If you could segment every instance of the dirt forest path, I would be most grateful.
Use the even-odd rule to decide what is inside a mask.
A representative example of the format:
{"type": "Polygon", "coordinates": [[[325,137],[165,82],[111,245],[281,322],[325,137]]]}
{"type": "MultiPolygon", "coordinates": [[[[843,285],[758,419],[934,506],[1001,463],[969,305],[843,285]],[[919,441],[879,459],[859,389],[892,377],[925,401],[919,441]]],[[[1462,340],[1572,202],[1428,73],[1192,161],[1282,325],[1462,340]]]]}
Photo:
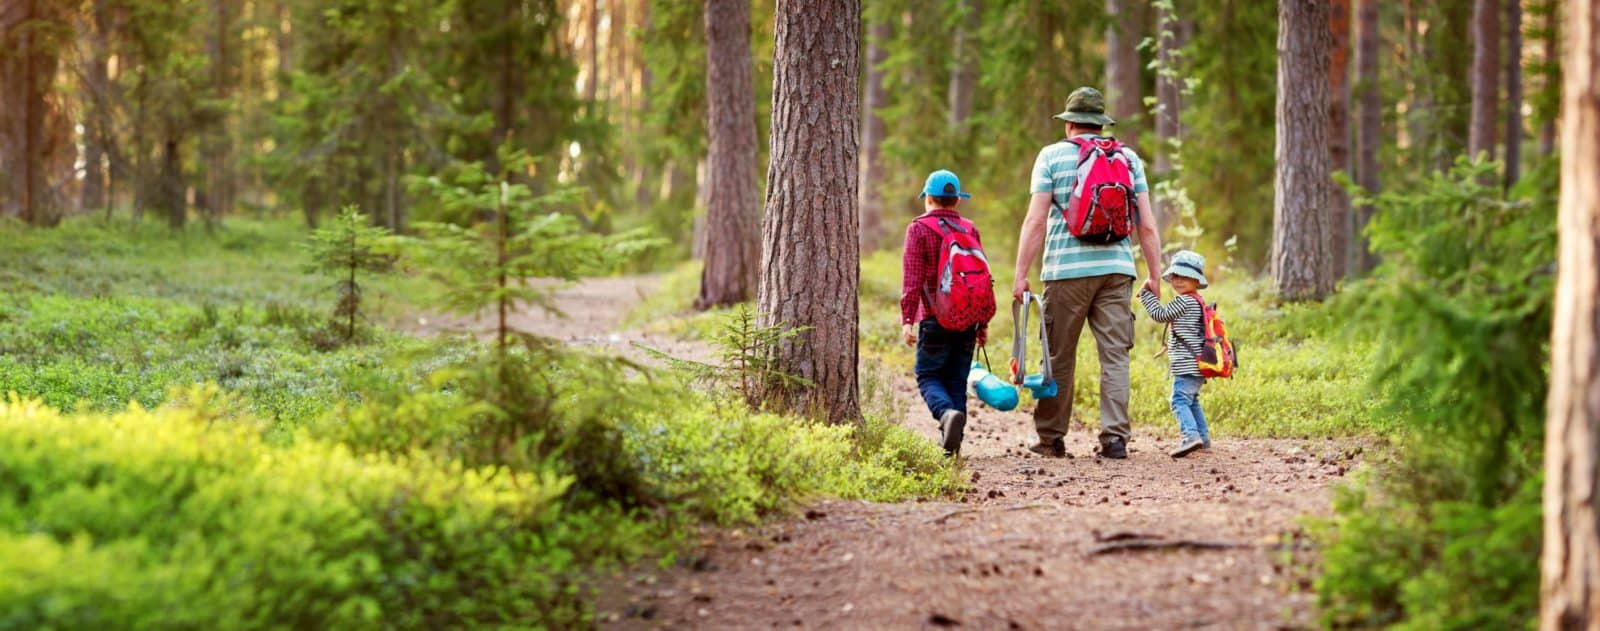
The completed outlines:
{"type": "MultiPolygon", "coordinates": [[[[1077,427],[1068,438],[1069,459],[1042,459],[1025,450],[1034,438],[1030,417],[1023,411],[1005,413],[974,406],[964,451],[974,484],[962,501],[891,504],[823,501],[796,515],[744,529],[706,530],[677,566],[663,571],[648,563],[629,571],[602,594],[597,623],[607,629],[760,629],[773,628],[870,629],[962,628],[977,629],[1283,629],[1312,625],[1312,600],[1289,560],[1302,557],[1299,518],[1328,511],[1331,487],[1359,461],[1360,445],[1345,441],[1243,440],[1220,436],[1214,448],[1178,461],[1165,455],[1166,440],[1136,433],[1126,461],[1093,457],[1094,433],[1077,427]],[[1133,546],[1182,542],[1224,547],[1137,548],[1133,546]]],[[[523,315],[522,326],[575,343],[604,345],[625,353],[635,341],[683,354],[697,354],[694,345],[615,329],[624,315],[654,284],[648,277],[589,281],[562,292],[557,301],[569,318],[523,315]]],[[[907,410],[906,424],[934,441],[936,428],[921,407],[912,378],[907,374],[894,385],[907,410]]],[[[1136,424],[1168,423],[1168,419],[1135,419],[1136,424]]]]}

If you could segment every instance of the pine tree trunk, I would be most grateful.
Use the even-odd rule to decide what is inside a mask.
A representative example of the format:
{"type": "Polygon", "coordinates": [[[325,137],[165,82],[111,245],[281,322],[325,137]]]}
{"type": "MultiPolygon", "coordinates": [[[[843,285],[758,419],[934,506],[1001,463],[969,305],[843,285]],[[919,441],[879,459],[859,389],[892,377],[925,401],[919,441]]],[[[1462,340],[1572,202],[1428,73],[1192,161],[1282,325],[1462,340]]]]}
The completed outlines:
{"type": "MultiPolygon", "coordinates": [[[[1332,170],[1351,173],[1349,115],[1351,94],[1348,77],[1349,68],[1351,19],[1349,0],[1330,0],[1329,5],[1332,42],[1328,75],[1330,99],[1329,110],[1328,146],[1332,170]]],[[[1329,200],[1330,264],[1334,279],[1343,278],[1348,274],[1348,253],[1352,239],[1351,203],[1348,194],[1340,185],[1328,186],[1329,200]]]]}
{"type": "MultiPolygon", "coordinates": [[[[952,64],[949,85],[948,126],[952,129],[960,129],[971,115],[973,97],[975,89],[978,54],[971,38],[981,24],[981,6],[977,0],[957,0],[957,6],[964,14],[960,25],[952,35],[952,64]]],[[[873,72],[869,69],[869,78],[873,72]]]]}
{"type": "Polygon", "coordinates": [[[586,43],[588,55],[588,75],[585,85],[585,98],[592,112],[598,95],[598,87],[600,74],[598,37],[599,9],[600,0],[589,0],[586,27],[586,43]]]}
{"type": "MultiPolygon", "coordinates": [[[[159,181],[161,206],[166,215],[170,229],[181,230],[186,223],[187,207],[185,196],[185,187],[182,180],[181,161],[179,141],[170,130],[162,145],[161,171],[159,181]]],[[[177,123],[168,120],[169,129],[176,129],[177,123]]]]}
{"type": "Polygon", "coordinates": [[[1276,130],[1276,160],[1274,224],[1271,272],[1278,294],[1290,300],[1320,300],[1331,291],[1333,284],[1329,237],[1330,161],[1328,146],[1329,101],[1328,70],[1332,43],[1329,8],[1325,3],[1296,0],[1279,0],[1279,13],[1276,130]]]}
{"type": "Polygon", "coordinates": [[[111,127],[109,121],[108,34],[108,0],[94,0],[90,9],[91,13],[86,21],[88,25],[89,57],[85,62],[83,102],[87,111],[84,118],[84,176],[79,206],[81,211],[92,211],[109,206],[106,199],[107,177],[107,146],[111,127]]]}
{"type": "Polygon", "coordinates": [[[1154,170],[1163,176],[1171,171],[1172,165],[1170,143],[1180,135],[1181,98],[1183,87],[1178,68],[1179,52],[1185,44],[1183,40],[1183,27],[1173,9],[1168,5],[1163,5],[1159,16],[1158,29],[1157,52],[1160,70],[1156,80],[1157,111],[1155,125],[1159,148],[1155,155],[1154,170]]]}
{"type": "MultiPolygon", "coordinates": [[[[1378,16],[1378,0],[1359,0],[1355,53],[1356,61],[1356,135],[1357,161],[1355,166],[1356,182],[1370,195],[1377,195],[1381,190],[1378,155],[1382,142],[1382,107],[1378,61],[1381,45],[1378,16]]],[[[1369,249],[1364,231],[1375,209],[1370,204],[1356,208],[1350,270],[1354,273],[1364,273],[1371,270],[1376,262],[1369,249]]]]}
{"type": "Polygon", "coordinates": [[[0,60],[0,171],[5,179],[5,193],[0,199],[0,214],[17,216],[26,224],[40,223],[44,217],[45,124],[48,88],[55,64],[53,58],[46,54],[38,37],[39,25],[45,18],[37,0],[23,0],[0,6],[0,45],[10,49],[0,60]]]}
{"type": "Polygon", "coordinates": [[[1546,631],[1600,628],[1600,491],[1600,364],[1600,216],[1600,0],[1568,0],[1565,23],[1572,29],[1564,62],[1565,74],[1562,109],[1559,220],[1560,250],[1551,347],[1551,367],[1547,411],[1540,629],[1546,631]]]}
{"type": "Polygon", "coordinates": [[[1520,177],[1521,143],[1523,138],[1522,123],[1522,110],[1523,96],[1521,67],[1522,59],[1522,21],[1521,0],[1508,0],[1506,4],[1506,24],[1507,44],[1505,62],[1506,99],[1507,103],[1504,140],[1505,144],[1505,162],[1504,185],[1508,190],[1520,177]]]}
{"type": "Polygon", "coordinates": [[[748,0],[706,0],[704,18],[707,47],[708,160],[706,190],[706,231],[717,238],[707,239],[700,293],[695,304],[700,309],[736,304],[754,298],[760,252],[760,228],[757,174],[756,119],[752,79],[754,64],[750,39],[750,4],[748,0]]]}
{"type": "Polygon", "coordinates": [[[859,185],[860,197],[859,204],[861,216],[860,245],[861,252],[870,252],[882,245],[886,232],[883,221],[884,202],[880,187],[885,176],[880,147],[887,134],[886,124],[877,111],[888,103],[883,72],[880,67],[887,59],[886,43],[891,35],[888,21],[877,20],[873,22],[868,30],[866,78],[864,88],[863,115],[859,185]]]}
{"type": "Polygon", "coordinates": [[[758,299],[762,325],[804,330],[774,350],[777,369],[811,381],[811,387],[787,385],[778,389],[784,404],[793,409],[821,414],[835,424],[860,420],[857,388],[859,259],[857,213],[857,152],[858,92],[850,86],[858,85],[860,0],[779,0],[775,16],[774,84],[762,270],[758,299]]]}
{"type": "MultiPolygon", "coordinates": [[[[1162,179],[1172,175],[1174,164],[1175,141],[1179,139],[1182,131],[1181,120],[1183,82],[1178,65],[1182,48],[1186,45],[1188,25],[1179,19],[1173,4],[1161,4],[1159,10],[1157,41],[1158,72],[1156,80],[1156,98],[1155,129],[1158,140],[1154,163],[1154,173],[1162,179]]],[[[1155,208],[1158,225],[1162,231],[1177,218],[1164,199],[1157,199],[1155,208]]]]}
{"type": "Polygon", "coordinates": [[[1107,91],[1107,107],[1113,117],[1124,129],[1138,117],[1142,108],[1141,73],[1142,68],[1137,48],[1142,34],[1137,3],[1126,0],[1106,0],[1105,9],[1107,14],[1105,67],[1107,91]]]}
{"type": "MultiPolygon", "coordinates": [[[[1545,85],[1544,89],[1549,93],[1559,94],[1562,79],[1560,71],[1560,29],[1563,0],[1551,0],[1546,19],[1546,27],[1544,35],[1544,56],[1546,64],[1545,85]]],[[[1549,116],[1543,121],[1540,131],[1540,155],[1551,156],[1555,150],[1556,136],[1555,116],[1549,116]]]]}
{"type": "MultiPolygon", "coordinates": [[[[232,207],[232,176],[230,157],[228,117],[224,116],[218,119],[205,134],[205,188],[206,192],[204,209],[207,228],[213,227],[224,213],[232,207]]],[[[230,58],[229,34],[231,29],[232,18],[229,0],[212,0],[211,5],[212,17],[215,21],[209,41],[210,76],[214,98],[220,103],[225,103],[229,97],[234,62],[230,58]]]]}
{"type": "Polygon", "coordinates": [[[1499,48],[1501,32],[1498,26],[1499,6],[1497,0],[1474,0],[1472,33],[1474,45],[1472,79],[1471,122],[1469,128],[1468,152],[1475,160],[1481,155],[1487,160],[1495,160],[1496,127],[1499,122],[1497,112],[1498,104],[1499,48]]]}

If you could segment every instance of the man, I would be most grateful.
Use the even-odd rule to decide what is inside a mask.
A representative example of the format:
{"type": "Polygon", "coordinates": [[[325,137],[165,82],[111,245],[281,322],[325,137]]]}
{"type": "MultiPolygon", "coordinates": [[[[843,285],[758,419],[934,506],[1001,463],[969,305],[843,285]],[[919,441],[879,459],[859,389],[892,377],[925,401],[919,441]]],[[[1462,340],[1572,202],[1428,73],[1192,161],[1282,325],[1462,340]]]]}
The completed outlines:
{"type": "Polygon", "coordinates": [[[1032,179],[1030,205],[1020,234],[1013,294],[1018,300],[1030,287],[1027,275],[1043,250],[1041,277],[1043,282],[1044,322],[1049,340],[1051,369],[1060,387],[1057,397],[1039,400],[1033,416],[1040,442],[1029,449],[1046,457],[1065,457],[1064,437],[1069,427],[1072,409],[1076,348],[1085,321],[1095,336],[1100,363],[1100,455],[1107,458],[1124,459],[1131,429],[1128,411],[1129,385],[1129,355],[1134,339],[1132,288],[1137,275],[1132,244],[1138,242],[1149,274],[1145,286],[1160,297],[1160,238],[1149,200],[1148,186],[1141,159],[1125,147],[1139,219],[1137,230],[1128,239],[1105,245],[1086,244],[1071,235],[1059,209],[1071,207],[1074,187],[1077,182],[1078,147],[1067,139],[1101,136],[1115,122],[1105,114],[1104,96],[1092,87],[1082,87],[1069,94],[1064,111],[1053,117],[1065,122],[1066,139],[1043,148],[1036,159],[1032,179]]]}

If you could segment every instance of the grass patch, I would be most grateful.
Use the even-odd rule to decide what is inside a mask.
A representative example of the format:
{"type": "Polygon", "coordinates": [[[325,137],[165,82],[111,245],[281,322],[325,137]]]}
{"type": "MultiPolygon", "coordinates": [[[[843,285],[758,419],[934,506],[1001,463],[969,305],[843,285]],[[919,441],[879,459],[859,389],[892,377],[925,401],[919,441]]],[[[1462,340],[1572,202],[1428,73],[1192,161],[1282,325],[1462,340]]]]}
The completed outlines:
{"type": "MultiPolygon", "coordinates": [[[[56,231],[0,224],[0,289],[0,384],[13,393],[0,408],[0,518],[0,628],[187,625],[240,629],[289,626],[313,628],[572,627],[592,624],[586,590],[596,571],[646,552],[671,552],[690,523],[743,524],[823,496],[887,501],[956,495],[967,480],[936,448],[877,412],[861,427],[837,427],[748,411],[725,393],[696,390],[681,376],[556,347],[513,358],[523,384],[544,394],[515,405],[485,399],[479,386],[490,350],[471,338],[417,339],[383,327],[412,315],[410,299],[433,289],[406,275],[374,281],[379,315],[357,344],[335,344],[324,335],[333,300],[323,279],[303,273],[305,231],[288,223],[228,220],[214,236],[70,220],[56,231]],[[508,441],[501,429],[516,423],[532,431],[508,441]],[[553,451],[530,450],[522,441],[555,440],[553,451]]],[[[680,285],[697,283],[698,271],[685,266],[672,274],[680,285]]]]}

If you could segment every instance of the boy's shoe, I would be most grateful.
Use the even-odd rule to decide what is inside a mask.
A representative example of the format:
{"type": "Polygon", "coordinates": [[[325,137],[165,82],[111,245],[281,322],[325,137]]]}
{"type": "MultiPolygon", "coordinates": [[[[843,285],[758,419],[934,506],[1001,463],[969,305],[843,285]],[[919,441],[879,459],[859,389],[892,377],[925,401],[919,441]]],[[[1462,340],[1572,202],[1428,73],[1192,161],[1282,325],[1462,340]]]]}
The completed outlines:
{"type": "Polygon", "coordinates": [[[1212,446],[1212,441],[1207,436],[1202,438],[1203,445],[1203,449],[1209,450],[1212,446]]]}
{"type": "Polygon", "coordinates": [[[1205,446],[1203,440],[1196,436],[1185,436],[1179,446],[1170,451],[1170,456],[1174,458],[1181,458],[1205,446]]]}
{"type": "Polygon", "coordinates": [[[940,421],[941,445],[948,455],[955,455],[959,452],[963,439],[966,416],[962,411],[951,409],[942,415],[940,421]]]}
{"type": "Polygon", "coordinates": [[[1045,457],[1054,458],[1062,458],[1067,456],[1063,438],[1058,437],[1050,441],[1041,441],[1029,448],[1032,452],[1045,457]]]}
{"type": "Polygon", "coordinates": [[[1104,458],[1115,459],[1127,459],[1127,453],[1125,440],[1119,437],[1114,437],[1101,444],[1099,455],[1104,458]]]}

